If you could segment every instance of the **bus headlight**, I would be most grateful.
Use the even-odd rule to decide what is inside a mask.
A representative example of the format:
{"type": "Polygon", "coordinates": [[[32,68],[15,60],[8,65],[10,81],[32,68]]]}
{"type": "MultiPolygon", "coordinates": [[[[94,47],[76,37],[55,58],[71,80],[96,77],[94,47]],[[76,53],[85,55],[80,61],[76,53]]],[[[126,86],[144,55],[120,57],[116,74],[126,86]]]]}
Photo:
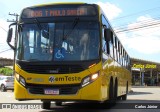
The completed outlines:
{"type": "Polygon", "coordinates": [[[91,80],[93,81],[98,78],[98,73],[93,74],[91,76],[91,80]]]}
{"type": "Polygon", "coordinates": [[[24,78],[18,74],[15,75],[15,76],[17,80],[21,85],[25,86],[26,84],[26,82],[24,78]]]}
{"type": "Polygon", "coordinates": [[[95,74],[90,75],[84,78],[82,82],[82,87],[83,87],[91,83],[97,79],[99,75],[99,73],[95,73],[95,74]]]}

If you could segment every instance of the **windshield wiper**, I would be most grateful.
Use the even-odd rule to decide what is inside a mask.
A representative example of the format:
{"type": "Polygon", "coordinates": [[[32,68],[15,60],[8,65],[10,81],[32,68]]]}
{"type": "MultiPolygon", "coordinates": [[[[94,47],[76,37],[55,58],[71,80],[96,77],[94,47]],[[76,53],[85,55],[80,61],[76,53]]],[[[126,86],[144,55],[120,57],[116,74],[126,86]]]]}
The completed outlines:
{"type": "Polygon", "coordinates": [[[79,18],[77,18],[79,17],[75,18],[72,24],[72,29],[66,33],[66,35],[62,38],[66,39],[72,32],[78,23],[79,22],[79,18]]]}
{"type": "Polygon", "coordinates": [[[34,18],[34,21],[37,25],[40,30],[42,30],[42,27],[40,23],[37,18],[34,18]]]}
{"type": "Polygon", "coordinates": [[[42,33],[43,37],[48,38],[49,36],[49,34],[47,30],[42,30],[43,29],[41,24],[40,23],[37,18],[34,18],[34,21],[37,25],[40,31],[41,29],[42,33]]]}

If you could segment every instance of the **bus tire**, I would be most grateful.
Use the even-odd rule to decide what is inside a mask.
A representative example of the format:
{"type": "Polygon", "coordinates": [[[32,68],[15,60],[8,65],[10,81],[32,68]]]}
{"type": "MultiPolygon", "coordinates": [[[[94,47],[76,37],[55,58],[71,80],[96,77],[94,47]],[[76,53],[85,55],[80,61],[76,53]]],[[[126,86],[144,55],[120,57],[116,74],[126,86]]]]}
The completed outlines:
{"type": "Polygon", "coordinates": [[[118,98],[118,80],[116,78],[115,82],[114,91],[114,100],[116,101],[118,98]]]}
{"type": "Polygon", "coordinates": [[[124,95],[122,95],[122,100],[127,100],[128,88],[128,83],[127,81],[126,90],[126,94],[124,95]]]}
{"type": "Polygon", "coordinates": [[[113,80],[111,79],[110,83],[109,94],[109,106],[110,106],[114,105],[116,101],[115,98],[114,92],[115,88],[114,90],[113,80]]]}
{"type": "Polygon", "coordinates": [[[62,106],[62,102],[60,101],[56,101],[55,104],[57,106],[62,106]]]}
{"type": "Polygon", "coordinates": [[[109,89],[109,99],[104,101],[102,106],[104,107],[102,108],[109,109],[113,106],[114,102],[114,97],[113,90],[114,92],[113,83],[112,77],[110,80],[109,89]]]}
{"type": "Polygon", "coordinates": [[[50,109],[51,103],[51,101],[43,101],[42,105],[42,109],[50,109]]]}

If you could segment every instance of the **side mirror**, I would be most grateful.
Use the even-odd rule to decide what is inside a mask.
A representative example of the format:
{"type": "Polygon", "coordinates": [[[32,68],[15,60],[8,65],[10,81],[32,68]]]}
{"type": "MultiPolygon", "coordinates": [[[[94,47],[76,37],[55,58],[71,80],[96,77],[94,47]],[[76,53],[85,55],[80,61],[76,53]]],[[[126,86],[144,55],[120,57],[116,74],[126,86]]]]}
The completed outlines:
{"type": "Polygon", "coordinates": [[[17,23],[13,23],[9,25],[9,27],[7,38],[7,43],[14,51],[15,49],[16,48],[12,45],[10,43],[12,39],[13,32],[13,28],[10,28],[11,26],[16,25],[17,25],[17,23]]]}
{"type": "Polygon", "coordinates": [[[113,35],[112,31],[109,29],[104,29],[104,33],[105,41],[109,41],[107,42],[111,41],[111,38],[113,35]]]}
{"type": "Polygon", "coordinates": [[[7,39],[7,43],[11,42],[13,32],[13,28],[10,28],[8,32],[7,39]]]}

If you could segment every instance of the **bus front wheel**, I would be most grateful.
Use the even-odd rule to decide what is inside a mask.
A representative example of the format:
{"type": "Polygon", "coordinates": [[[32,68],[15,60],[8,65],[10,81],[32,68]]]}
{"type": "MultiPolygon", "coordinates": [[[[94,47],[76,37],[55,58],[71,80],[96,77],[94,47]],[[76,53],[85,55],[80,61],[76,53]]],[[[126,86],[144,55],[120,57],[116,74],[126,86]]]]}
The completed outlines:
{"type": "Polygon", "coordinates": [[[60,101],[56,101],[55,104],[57,106],[62,106],[62,102],[60,101]]]}
{"type": "Polygon", "coordinates": [[[51,103],[51,101],[43,101],[42,105],[42,109],[50,109],[51,103]]]}

